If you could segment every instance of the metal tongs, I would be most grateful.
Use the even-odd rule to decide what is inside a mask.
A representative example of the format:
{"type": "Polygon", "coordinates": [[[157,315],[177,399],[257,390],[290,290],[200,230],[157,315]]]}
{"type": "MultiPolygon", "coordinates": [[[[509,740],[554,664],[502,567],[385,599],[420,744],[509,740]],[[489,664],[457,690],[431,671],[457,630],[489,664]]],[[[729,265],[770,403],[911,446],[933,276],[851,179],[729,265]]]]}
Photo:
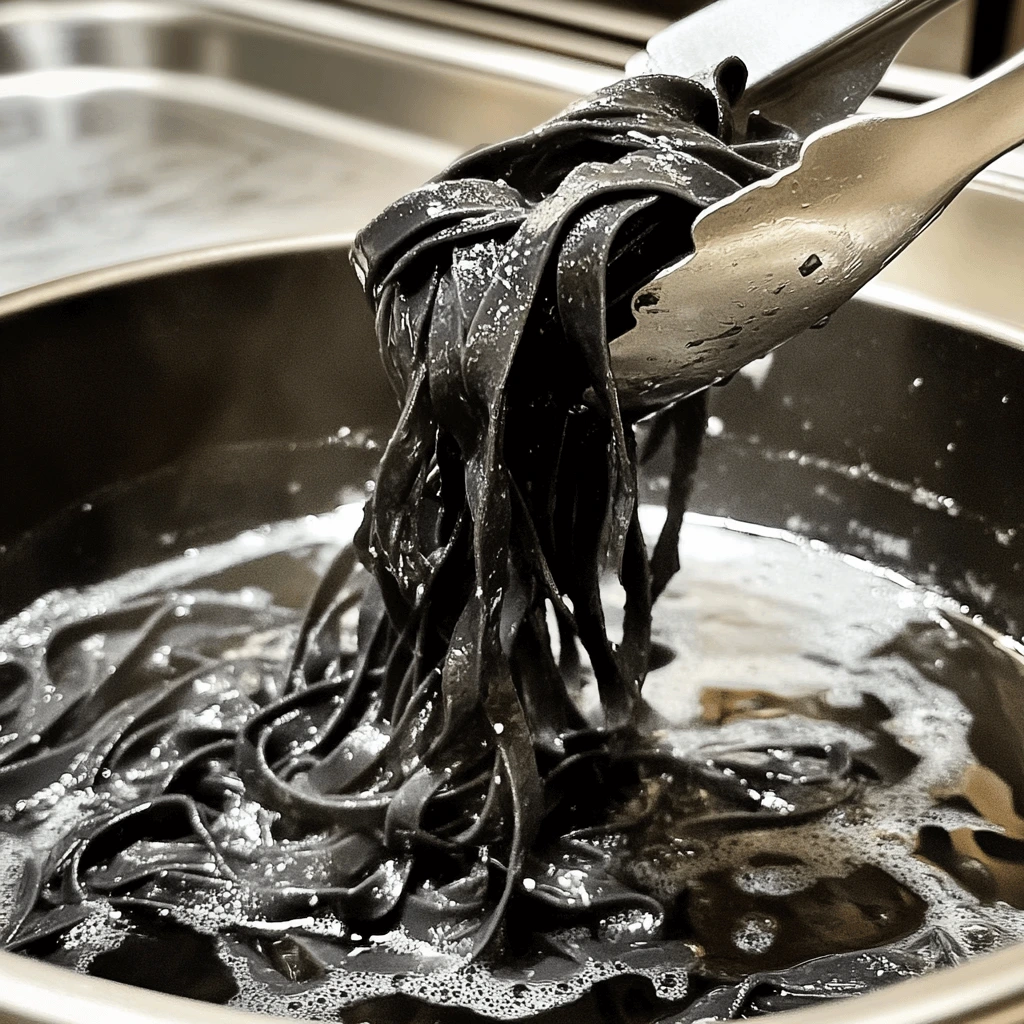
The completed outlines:
{"type": "Polygon", "coordinates": [[[1024,53],[1008,61],[955,94],[892,116],[854,116],[911,32],[952,0],[718,0],[655,36],[627,67],[627,74],[669,73],[708,81],[724,58],[738,55],[748,66],[748,85],[739,114],[757,109],[808,134],[798,163],[704,210],[693,224],[694,252],[663,271],[633,298],[634,327],[611,343],[612,364],[623,403],[633,409],[653,408],[713,385],[806,329],[822,323],[922,232],[981,169],[1024,140],[1024,53]]]}

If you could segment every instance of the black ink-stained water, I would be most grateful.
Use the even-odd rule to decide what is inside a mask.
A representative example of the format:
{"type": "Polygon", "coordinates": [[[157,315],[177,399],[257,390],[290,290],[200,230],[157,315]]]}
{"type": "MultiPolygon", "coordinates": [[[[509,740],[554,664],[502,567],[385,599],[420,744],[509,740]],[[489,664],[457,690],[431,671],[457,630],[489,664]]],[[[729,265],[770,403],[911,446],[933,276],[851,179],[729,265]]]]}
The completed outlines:
{"type": "MultiPolygon", "coordinates": [[[[340,913],[330,888],[388,885],[359,841],[301,829],[248,793],[237,766],[238,738],[282,698],[306,605],[360,520],[356,503],[330,514],[266,527],[90,588],[49,594],[1,627],[0,924],[7,948],[103,978],[296,1018],[420,1021],[446,1006],[451,1018],[652,1020],[747,1015],[868,989],[1024,938],[1024,831],[1019,704],[1024,698],[1024,661],[1016,647],[925,590],[793,538],[691,516],[682,533],[683,570],[661,598],[654,616],[655,663],[644,689],[651,746],[643,767],[605,768],[606,792],[572,792],[565,800],[559,835],[539,838],[522,887],[545,897],[511,904],[501,948],[474,961],[452,922],[473,917],[468,899],[455,917],[435,912],[461,898],[424,878],[405,898],[420,906],[376,919],[340,913]],[[593,828],[593,807],[604,807],[607,821],[593,828]]],[[[316,739],[332,709],[321,709],[267,753],[272,762],[316,739]]],[[[584,663],[574,703],[585,720],[601,713],[596,684],[584,663]]],[[[356,650],[356,605],[336,619],[338,650],[356,650]]],[[[610,628],[616,630],[617,585],[604,587],[610,628]]],[[[655,533],[665,512],[643,508],[644,531],[655,533]]]]}

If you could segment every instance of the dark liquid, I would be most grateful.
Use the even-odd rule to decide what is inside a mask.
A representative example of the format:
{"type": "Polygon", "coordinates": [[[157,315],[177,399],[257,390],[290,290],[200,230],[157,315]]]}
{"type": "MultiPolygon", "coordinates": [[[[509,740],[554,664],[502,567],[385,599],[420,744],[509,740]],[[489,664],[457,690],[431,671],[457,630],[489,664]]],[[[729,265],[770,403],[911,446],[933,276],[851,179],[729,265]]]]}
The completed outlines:
{"type": "MultiPolygon", "coordinates": [[[[1017,730],[1021,672],[1019,656],[970,623],[925,614],[894,586],[787,544],[699,526],[686,530],[688,579],[668,592],[655,617],[658,656],[647,687],[656,730],[675,750],[710,752],[688,775],[652,768],[643,778],[609,776],[602,794],[575,793],[565,812],[587,820],[589,798],[611,799],[615,824],[581,861],[577,850],[539,862],[535,885],[585,900],[618,883],[648,895],[664,920],[609,914],[583,930],[557,913],[509,911],[505,959],[470,965],[432,953],[430,942],[389,931],[390,923],[348,925],[312,908],[290,925],[264,924],[213,878],[190,898],[160,894],[161,881],[132,885],[132,843],[95,855],[84,873],[104,899],[80,904],[50,888],[13,936],[13,948],[67,967],[153,989],[300,1017],[383,1022],[445,1020],[529,1017],[538,1020],[654,1021],[673,1010],[707,1017],[734,1005],[746,1013],[792,1007],[827,994],[862,991],[1019,937],[1024,925],[1000,900],[1022,907],[1024,829],[1015,809],[1023,772],[1017,730]],[[922,693],[935,697],[934,716],[913,733],[922,693]],[[950,741],[948,757],[931,740],[940,733],[950,741]],[[948,815],[971,816],[974,827],[959,825],[948,815]]],[[[155,570],[91,596],[72,597],[7,630],[0,672],[0,722],[27,700],[36,701],[38,739],[56,750],[49,779],[5,777],[7,865],[38,858],[105,800],[112,807],[187,761],[191,749],[229,737],[263,692],[279,688],[302,613],[337,542],[323,525],[180,559],[170,578],[155,570]],[[188,699],[148,712],[150,725],[103,755],[113,770],[104,785],[79,791],[74,783],[76,749],[64,753],[49,708],[55,699],[79,701],[77,715],[98,722],[122,701],[191,673],[196,680],[188,699]],[[138,646],[155,601],[176,609],[138,646]],[[51,685],[40,690],[38,666],[45,665],[51,685]]],[[[267,870],[297,871],[272,829],[259,840],[260,817],[241,792],[206,795],[223,806],[221,823],[259,851],[267,870]]],[[[163,835],[139,836],[141,844],[167,843],[175,858],[202,854],[176,845],[182,824],[167,820],[163,835]]]]}
{"type": "Polygon", "coordinates": [[[89,964],[88,973],[93,976],[162,992],[220,1004],[228,1003],[238,992],[238,986],[230,970],[218,957],[215,939],[173,922],[148,915],[137,915],[129,924],[131,930],[117,948],[99,953],[89,964]]]}

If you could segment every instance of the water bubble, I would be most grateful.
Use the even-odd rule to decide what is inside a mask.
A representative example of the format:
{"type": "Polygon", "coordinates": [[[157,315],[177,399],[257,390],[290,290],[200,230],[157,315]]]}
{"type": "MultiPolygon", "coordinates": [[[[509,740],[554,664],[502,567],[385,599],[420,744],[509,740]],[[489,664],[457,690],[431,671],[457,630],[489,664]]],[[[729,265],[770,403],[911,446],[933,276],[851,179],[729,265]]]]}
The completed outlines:
{"type": "Polygon", "coordinates": [[[740,951],[748,954],[759,955],[766,953],[774,944],[778,930],[778,923],[772,916],[750,913],[741,918],[733,929],[731,936],[733,942],[740,951]]]}

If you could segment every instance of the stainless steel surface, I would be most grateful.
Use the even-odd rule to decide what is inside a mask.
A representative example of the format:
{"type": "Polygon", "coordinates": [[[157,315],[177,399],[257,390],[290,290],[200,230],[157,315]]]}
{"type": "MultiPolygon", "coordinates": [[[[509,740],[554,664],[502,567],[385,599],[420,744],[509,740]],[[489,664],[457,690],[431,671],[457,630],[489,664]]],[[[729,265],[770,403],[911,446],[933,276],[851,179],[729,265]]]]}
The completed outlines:
{"type": "Polygon", "coordinates": [[[1013,5],[1013,16],[1010,24],[1009,37],[1009,47],[1014,50],[1024,48],[1024,2],[1021,0],[1014,0],[1013,5]]]}
{"type": "MultiPolygon", "coordinates": [[[[452,152],[529,128],[577,97],[619,77],[617,70],[435,28],[296,0],[0,0],[0,311],[10,311],[128,278],[285,247],[325,248],[348,236],[397,194],[440,170],[452,152]]],[[[887,302],[987,324],[1024,340],[1024,296],[1012,260],[1024,228],[1023,207],[1006,196],[1024,184],[1024,173],[1005,158],[956,201],[940,223],[922,237],[872,285],[887,302]],[[984,231],[994,247],[986,273],[963,265],[959,237],[979,238],[984,231]]],[[[896,66],[882,80],[886,95],[917,99],[947,91],[957,78],[896,66]]]]}
{"type": "MultiPolygon", "coordinates": [[[[209,444],[316,437],[341,425],[386,427],[396,412],[373,349],[372,321],[342,249],[242,260],[220,267],[200,267],[78,296],[0,320],[0,459],[0,479],[18,483],[0,490],[1,537],[18,526],[37,526],[53,511],[103,485],[191,457],[209,444]]],[[[798,339],[778,352],[762,378],[740,377],[712,397],[724,431],[709,440],[694,499],[697,510],[800,531],[849,553],[928,580],[1019,635],[1024,628],[1024,590],[1017,567],[1024,556],[1024,535],[1005,537],[1024,517],[1024,351],[855,299],[819,334],[798,339]],[[955,517],[941,501],[920,502],[885,481],[911,481],[956,503],[955,517]]],[[[1016,1024],[1024,1019],[1024,952],[1015,948],[868,997],[785,1016],[779,1024],[1016,1024]]],[[[0,954],[0,1021],[9,1024],[257,1023],[266,1019],[79,976],[8,954],[0,954]]],[[[49,560],[12,568],[15,548],[0,557],[4,607],[31,599],[50,587],[108,571],[110,550],[135,543],[158,547],[158,536],[182,514],[182,495],[172,492],[130,536],[102,521],[49,548],[49,560]]],[[[285,512],[255,475],[233,491],[234,516],[211,526],[229,532],[285,512]]],[[[303,479],[302,500],[331,501],[330,482],[298,447],[267,473],[281,484],[303,479]]],[[[656,492],[657,466],[648,484],[656,492]]]]}
{"type": "Polygon", "coordinates": [[[742,58],[748,70],[747,89],[741,101],[740,113],[757,109],[806,134],[858,110],[877,85],[898,51],[915,29],[953,0],[785,0],[767,11],[761,0],[718,0],[653,36],[645,50],[626,64],[628,73],[662,72],[709,80],[722,60],[732,55],[742,58]],[[808,102],[808,88],[813,90],[814,102],[808,102]]]}
{"type": "Polygon", "coordinates": [[[1019,150],[1002,159],[954,200],[951,207],[861,292],[874,301],[976,330],[1020,347],[1024,345],[1024,289],[1019,285],[1024,256],[1020,249],[1024,233],[1024,205],[1020,185],[1024,171],[1024,157],[1019,150]]]}
{"type": "MultiPolygon", "coordinates": [[[[533,17],[548,23],[555,22],[632,40],[642,45],[669,23],[669,19],[658,14],[647,13],[629,0],[621,4],[593,2],[586,0],[572,0],[571,4],[556,0],[468,0],[475,5],[533,17]]],[[[700,7],[704,0],[676,0],[673,4],[677,17],[682,16],[688,9],[700,7]]]]}
{"type": "Polygon", "coordinates": [[[620,12],[611,7],[573,0],[568,4],[549,0],[393,0],[327,0],[345,6],[383,12],[413,23],[436,25],[461,32],[470,32],[485,39],[496,39],[546,51],[602,63],[618,68],[656,31],[664,27],[670,19],[653,17],[632,11],[620,12]]]}
{"type": "Polygon", "coordinates": [[[862,117],[819,130],[806,141],[797,165],[746,188],[701,213],[693,227],[694,253],[665,271],[634,297],[635,327],[611,344],[612,363],[623,399],[627,404],[655,405],[725,379],[742,366],[825,319],[866,284],[934,220],[978,171],[1024,140],[1024,55],[1019,55],[979,79],[961,93],[888,117],[862,117]]]}
{"type": "Polygon", "coordinates": [[[897,57],[898,62],[913,66],[933,69],[952,73],[965,74],[969,69],[973,35],[976,0],[958,0],[952,6],[931,20],[919,30],[903,48],[897,57]]]}
{"type": "Polygon", "coordinates": [[[305,234],[334,236],[352,233],[390,201],[422,182],[471,145],[524,131],[616,75],[593,66],[377,17],[364,13],[275,0],[206,0],[0,3],[0,309],[29,304],[56,282],[144,259],[305,234]]]}

